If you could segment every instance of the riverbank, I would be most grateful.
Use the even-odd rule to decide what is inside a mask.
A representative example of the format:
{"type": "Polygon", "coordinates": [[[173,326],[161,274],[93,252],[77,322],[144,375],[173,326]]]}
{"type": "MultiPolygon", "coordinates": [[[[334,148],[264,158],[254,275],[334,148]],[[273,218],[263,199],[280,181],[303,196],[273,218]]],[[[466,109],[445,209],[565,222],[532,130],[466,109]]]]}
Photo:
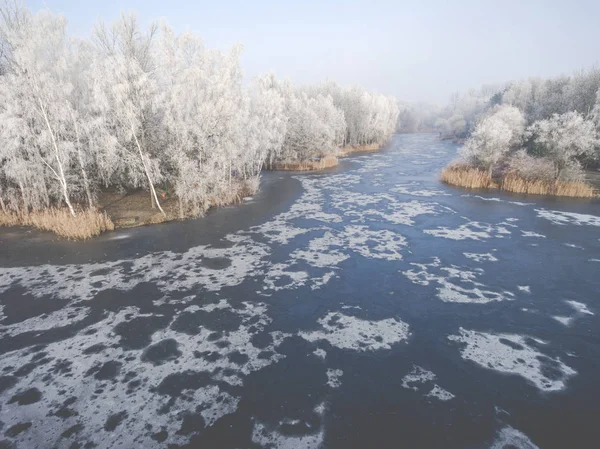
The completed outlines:
{"type": "Polygon", "coordinates": [[[515,193],[520,193],[553,196],[587,198],[597,197],[598,193],[593,186],[585,182],[548,181],[524,178],[512,173],[498,178],[493,178],[488,172],[464,165],[451,164],[443,169],[440,176],[440,180],[452,185],[474,189],[482,188],[503,190],[515,193]]]}
{"type": "Polygon", "coordinates": [[[148,192],[141,190],[131,192],[121,193],[114,191],[104,191],[99,193],[97,203],[97,209],[78,207],[74,218],[66,208],[60,208],[52,207],[41,211],[23,212],[0,212],[0,226],[14,226],[29,227],[45,231],[50,231],[61,237],[71,240],[85,240],[96,237],[105,232],[121,228],[130,228],[179,220],[199,217],[205,214],[207,210],[213,207],[221,207],[241,203],[244,199],[253,195],[257,192],[259,185],[258,179],[244,182],[239,182],[228,191],[217,196],[207,199],[200,209],[192,210],[184,207],[175,195],[169,195],[164,191],[158,190],[161,206],[165,213],[164,216],[157,207],[152,207],[151,197],[148,192]]]}
{"type": "Polygon", "coordinates": [[[383,146],[379,144],[368,144],[370,145],[350,146],[346,146],[338,149],[335,155],[329,155],[323,156],[316,160],[288,161],[280,161],[274,163],[267,169],[277,171],[311,171],[322,170],[334,167],[339,164],[339,159],[349,156],[356,153],[371,152],[379,151],[383,146]]]}
{"type": "MultiPolygon", "coordinates": [[[[61,237],[71,240],[87,240],[98,236],[102,233],[122,228],[132,228],[173,221],[201,217],[211,208],[215,208],[239,204],[256,193],[259,187],[258,179],[237,183],[234,187],[226,192],[208,199],[199,209],[191,210],[182,206],[177,196],[161,189],[156,190],[164,214],[157,208],[152,206],[150,194],[143,190],[122,193],[112,190],[100,191],[97,200],[97,209],[90,209],[80,205],[76,217],[72,216],[66,208],[50,208],[45,210],[27,213],[21,212],[0,212],[0,226],[14,226],[29,227],[52,232],[61,237]]],[[[367,153],[379,151],[383,145],[373,144],[358,146],[347,146],[339,149],[337,154],[324,157],[317,161],[295,161],[274,163],[270,170],[275,171],[315,171],[336,167],[339,163],[339,159],[358,153],[367,153]]]]}

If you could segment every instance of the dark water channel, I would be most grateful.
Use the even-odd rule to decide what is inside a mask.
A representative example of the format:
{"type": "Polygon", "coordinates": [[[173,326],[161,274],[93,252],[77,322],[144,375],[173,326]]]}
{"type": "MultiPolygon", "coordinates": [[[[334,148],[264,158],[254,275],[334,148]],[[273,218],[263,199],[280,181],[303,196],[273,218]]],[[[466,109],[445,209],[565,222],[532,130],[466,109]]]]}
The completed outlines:
{"type": "Polygon", "coordinates": [[[456,145],[425,135],[396,135],[383,152],[349,158],[334,170],[317,174],[265,173],[259,194],[241,206],[218,210],[199,220],[118,231],[84,243],[64,242],[42,232],[0,228],[0,448],[331,448],[599,448],[600,385],[600,203],[596,200],[564,200],[455,189],[438,182],[439,170],[456,155],[456,145]]]}

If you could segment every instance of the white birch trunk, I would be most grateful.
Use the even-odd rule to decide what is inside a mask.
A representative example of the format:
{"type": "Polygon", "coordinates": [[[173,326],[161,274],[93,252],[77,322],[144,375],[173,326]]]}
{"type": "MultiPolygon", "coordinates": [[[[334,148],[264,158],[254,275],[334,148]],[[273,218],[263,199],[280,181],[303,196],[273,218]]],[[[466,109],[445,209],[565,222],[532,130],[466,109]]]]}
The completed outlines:
{"type": "Polygon", "coordinates": [[[148,168],[144,159],[143,153],[134,128],[132,124],[131,128],[138,150],[145,173],[148,181],[151,192],[151,198],[153,198],[160,211],[166,219],[166,214],[159,203],[157,195],[153,184],[151,178],[148,168]]]}
{"type": "Polygon", "coordinates": [[[76,214],[72,205],[69,199],[67,185],[62,162],[60,158],[58,147],[53,131],[48,119],[46,111],[41,100],[42,99],[38,99],[41,111],[50,134],[53,145],[55,156],[57,163],[59,172],[58,173],[51,167],[46,163],[52,170],[57,178],[60,184],[63,195],[64,200],[68,207],[72,216],[75,218],[76,214]]]}

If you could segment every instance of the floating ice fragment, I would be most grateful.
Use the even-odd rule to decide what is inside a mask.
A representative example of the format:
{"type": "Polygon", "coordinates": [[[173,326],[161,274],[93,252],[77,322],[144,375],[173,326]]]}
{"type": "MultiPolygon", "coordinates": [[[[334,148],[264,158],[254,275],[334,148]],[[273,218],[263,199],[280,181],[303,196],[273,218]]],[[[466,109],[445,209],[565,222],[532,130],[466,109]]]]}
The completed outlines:
{"type": "Polygon", "coordinates": [[[299,335],[306,340],[311,342],[327,340],[332,346],[342,349],[348,349],[356,351],[372,351],[384,349],[391,349],[391,345],[406,340],[409,335],[409,326],[405,323],[392,318],[376,321],[363,320],[352,316],[348,316],[337,312],[331,312],[317,321],[323,329],[319,331],[300,332],[299,335]]]}
{"type": "Polygon", "coordinates": [[[343,371],[339,369],[327,369],[326,373],[328,378],[327,385],[332,388],[339,388],[341,385],[341,381],[340,379],[343,374],[343,371]]]}
{"type": "Polygon", "coordinates": [[[569,224],[581,226],[584,225],[595,226],[600,227],[600,217],[593,215],[559,211],[542,209],[535,209],[539,217],[548,220],[557,225],[565,225],[569,224]]]}
{"type": "Polygon", "coordinates": [[[496,334],[467,330],[460,328],[460,334],[447,337],[449,340],[466,344],[461,350],[462,359],[471,360],[486,369],[494,370],[502,373],[519,375],[537,387],[540,391],[549,392],[559,391],[565,388],[565,382],[577,372],[556,358],[550,358],[528,345],[529,337],[511,334],[496,334]]]}
{"type": "Polygon", "coordinates": [[[539,447],[532,443],[530,439],[523,433],[509,426],[502,429],[498,432],[497,436],[490,449],[507,449],[511,448],[520,449],[539,449],[539,447]]]}

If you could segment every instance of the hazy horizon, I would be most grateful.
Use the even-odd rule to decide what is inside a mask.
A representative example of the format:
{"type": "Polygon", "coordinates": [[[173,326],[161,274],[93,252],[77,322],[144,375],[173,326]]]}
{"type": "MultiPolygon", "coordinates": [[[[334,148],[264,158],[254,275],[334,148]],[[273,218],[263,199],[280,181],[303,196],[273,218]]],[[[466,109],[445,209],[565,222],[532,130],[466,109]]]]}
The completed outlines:
{"type": "Polygon", "coordinates": [[[26,0],[24,4],[36,11],[46,7],[67,17],[69,33],[85,37],[99,18],[109,22],[117,18],[121,11],[135,11],[143,25],[163,18],[177,31],[190,30],[200,35],[208,47],[226,49],[239,42],[244,45],[241,63],[247,78],[269,71],[298,83],[308,83],[331,79],[343,84],[356,84],[410,102],[445,103],[452,92],[529,77],[567,74],[597,65],[600,46],[600,30],[593,23],[600,14],[600,2],[584,1],[566,3],[534,1],[526,4],[510,0],[498,5],[467,1],[459,5],[436,1],[421,2],[417,5],[406,2],[379,1],[327,2],[306,1],[301,4],[285,4],[265,1],[245,2],[215,2],[186,5],[184,1],[161,2],[154,0],[109,0],[84,4],[70,0],[26,0]]]}

